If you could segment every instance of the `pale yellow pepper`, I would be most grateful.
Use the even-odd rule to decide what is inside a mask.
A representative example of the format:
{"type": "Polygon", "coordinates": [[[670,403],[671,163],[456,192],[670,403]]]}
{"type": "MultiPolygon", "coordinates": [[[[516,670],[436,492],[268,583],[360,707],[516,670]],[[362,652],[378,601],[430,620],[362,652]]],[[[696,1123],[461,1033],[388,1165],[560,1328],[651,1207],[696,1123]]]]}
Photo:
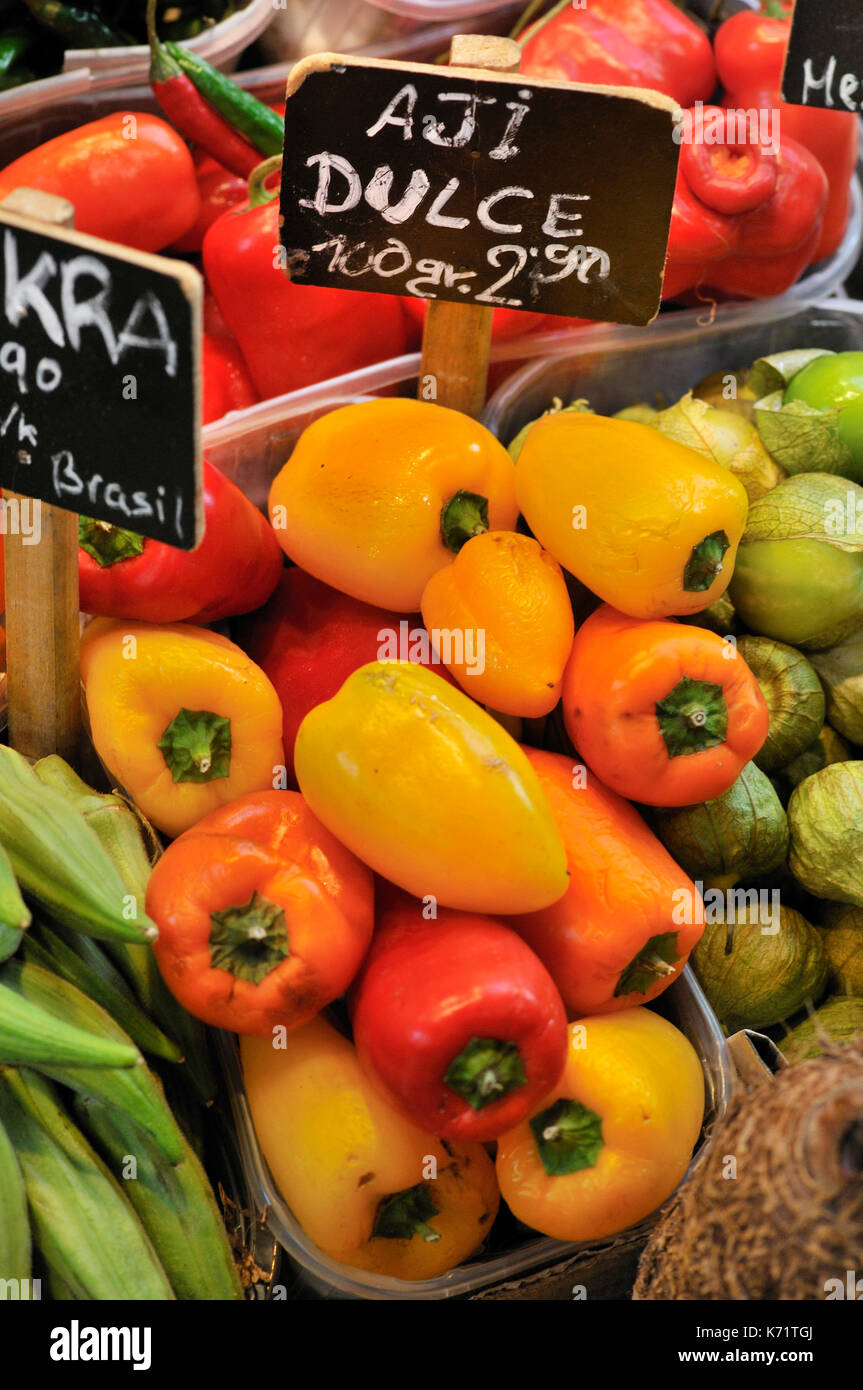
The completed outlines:
{"type": "Polygon", "coordinates": [[[414,1282],[438,1276],[465,1260],[488,1235],[500,1201],[491,1160],[481,1143],[444,1142],[416,1127],[395,1110],[361,1068],[353,1045],[320,1015],[313,1022],[287,1034],[282,1048],[270,1038],[246,1036],[240,1039],[244,1081],[258,1142],[283,1198],[310,1239],[333,1260],[367,1271],[414,1282]]]}
{"type": "Polygon", "coordinates": [[[379,874],[418,898],[433,897],[442,905],[476,913],[526,912],[547,906],[561,897],[568,886],[565,850],[539,779],[520,746],[488,713],[434,672],[417,664],[375,662],[360,668],[348,677],[334,697],[309,711],[298,731],[294,756],[298,783],[312,811],[343,843],[379,874]]]}

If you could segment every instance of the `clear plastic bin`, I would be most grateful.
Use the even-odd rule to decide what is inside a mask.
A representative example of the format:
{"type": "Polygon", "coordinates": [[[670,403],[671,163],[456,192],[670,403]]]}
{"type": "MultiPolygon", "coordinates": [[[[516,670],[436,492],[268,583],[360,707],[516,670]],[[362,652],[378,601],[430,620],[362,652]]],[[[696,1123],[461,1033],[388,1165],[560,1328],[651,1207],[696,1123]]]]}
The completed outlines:
{"type": "MultiPolygon", "coordinates": [[[[657,1213],[614,1238],[594,1243],[567,1243],[549,1239],[521,1226],[512,1248],[481,1254],[444,1275],[424,1281],[408,1282],[351,1268],[331,1260],[309,1240],[280,1195],[260,1151],[244,1091],[235,1042],[230,1034],[221,1034],[220,1052],[230,1096],[247,1186],[258,1208],[267,1211],[267,1227],[283,1248],[307,1297],[376,1300],[440,1300],[450,1298],[482,1299],[520,1296],[519,1288],[535,1284],[545,1297],[570,1298],[573,1284],[585,1284],[588,1298],[624,1297],[634,1275],[635,1263],[657,1218],[657,1213]]],[[[713,1126],[725,1113],[733,1081],[723,1033],[689,967],[656,1004],[686,1034],[700,1056],[705,1079],[706,1105],[703,1135],[684,1179],[688,1178],[708,1146],[713,1126]]]]}
{"type": "MultiPolygon", "coordinates": [[[[0,93],[0,125],[17,120],[35,109],[80,95],[91,89],[127,87],[146,82],[150,59],[148,45],[133,45],[120,48],[70,49],[65,52],[63,73],[0,93]]],[[[249,0],[244,7],[200,34],[184,41],[184,45],[219,69],[230,71],[241,53],[266,29],[273,16],[273,0],[249,0]]]]}
{"type": "MultiPolygon", "coordinates": [[[[132,110],[161,114],[147,81],[147,65],[119,75],[114,69],[88,65],[0,94],[0,168],[41,143],[89,121],[95,120],[118,110],[132,110]]],[[[459,25],[439,24],[432,27],[409,27],[409,33],[399,31],[345,50],[365,56],[428,62],[447,50],[453,34],[459,31],[459,25]]],[[[283,102],[288,74],[300,53],[293,53],[278,63],[234,75],[236,83],[268,103],[283,102]]],[[[271,0],[265,0],[266,15],[272,17],[271,0]]],[[[213,55],[205,52],[202,56],[215,63],[213,55]]],[[[253,35],[243,41],[242,48],[252,41],[253,35]]],[[[263,0],[252,0],[251,9],[263,0]]]]}
{"type": "Polygon", "coordinates": [[[567,355],[528,364],[512,374],[490,400],[483,418],[490,430],[507,443],[523,425],[542,414],[557,396],[565,402],[584,396],[599,413],[611,414],[635,402],[661,400],[670,405],[710,372],[746,366],[760,356],[798,347],[822,347],[838,351],[863,349],[863,303],[841,298],[804,303],[785,295],[782,299],[722,307],[712,324],[700,327],[689,311],[644,328],[603,329],[573,346],[567,355]]]}

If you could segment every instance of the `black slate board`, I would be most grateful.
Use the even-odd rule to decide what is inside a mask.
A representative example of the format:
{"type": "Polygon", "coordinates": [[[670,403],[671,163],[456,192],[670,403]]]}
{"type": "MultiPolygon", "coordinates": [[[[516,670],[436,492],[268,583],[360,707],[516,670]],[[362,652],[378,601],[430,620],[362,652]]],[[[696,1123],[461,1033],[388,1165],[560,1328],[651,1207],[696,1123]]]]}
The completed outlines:
{"type": "Polygon", "coordinates": [[[863,0],[796,0],[782,86],[783,99],[791,103],[859,113],[863,107],[863,0]]]}
{"type": "Polygon", "coordinates": [[[201,283],[199,274],[186,264],[123,249],[92,237],[39,224],[0,209],[0,487],[113,524],[188,551],[203,536],[199,382],[201,283]],[[149,339],[149,347],[131,340],[149,339]]]}
{"type": "Polygon", "coordinates": [[[281,198],[281,238],[286,268],[296,282],[635,324],[648,323],[658,312],[679,149],[673,138],[673,102],[657,94],[553,84],[509,76],[324,54],[303,60],[289,76],[281,198]],[[400,202],[412,183],[416,194],[411,211],[400,202]],[[498,198],[504,188],[520,192],[498,198]]]}

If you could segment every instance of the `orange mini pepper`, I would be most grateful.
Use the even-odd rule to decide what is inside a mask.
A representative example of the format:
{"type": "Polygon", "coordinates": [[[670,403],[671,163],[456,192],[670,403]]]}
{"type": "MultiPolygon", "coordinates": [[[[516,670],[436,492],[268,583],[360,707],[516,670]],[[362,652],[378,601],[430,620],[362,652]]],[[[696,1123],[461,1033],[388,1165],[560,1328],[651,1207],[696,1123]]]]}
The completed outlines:
{"type": "Polygon", "coordinates": [[[647,621],[631,618],[603,604],[577,632],[563,683],[563,711],[566,728],[576,748],[596,775],[619,795],[654,806],[684,806],[712,799],[726,791],[765,742],[770,721],[767,705],[758,683],[734,645],[709,630],[670,621],[647,621]]]}
{"type": "Polygon", "coordinates": [[[542,960],[558,988],[571,1015],[611,1013],[645,1003],[659,996],[678,976],[703,931],[703,902],[694,885],[632,806],[570,758],[525,747],[550,806],[566,850],[569,885],[563,897],[546,909],[507,918],[509,924],[542,960]]]}
{"type": "Polygon", "coordinates": [[[513,528],[518,517],[512,461],[504,448],[484,426],[457,411],[417,400],[388,398],[345,406],[318,419],[303,432],[288,460],[271,485],[268,514],[284,551],[303,569],[333,587],[372,605],[404,612],[417,612],[426,583],[435,572],[450,564],[463,543],[480,532],[513,528]]]}
{"type": "Polygon", "coordinates": [[[169,836],[179,835],[212,809],[249,792],[271,788],[284,766],[281,705],[269,678],[233,643],[214,632],[187,624],[150,624],[98,618],[84,632],[81,645],[81,668],[93,741],[102,762],[154,825],[169,836]]]}
{"type": "Polygon", "coordinates": [[[423,619],[448,669],[470,696],[502,713],[537,718],[550,712],[558,702],[564,668],[571,649],[574,632],[573,613],[560,565],[534,539],[515,532],[491,531],[467,541],[451,565],[431,577],[422,596],[423,619]],[[469,647],[474,661],[464,659],[469,647]],[[454,632],[463,639],[453,645],[454,632]]]}
{"type": "Polygon", "coordinates": [[[291,1030],[308,1021],[349,986],[370,944],[374,918],[372,874],[312,815],[300,793],[270,790],[243,797],[212,812],[178,838],[159,859],[147,886],[147,911],[159,925],[157,963],[167,986],[189,1012],[207,1023],[243,1034],[271,1035],[276,1026],[291,1030]]]}

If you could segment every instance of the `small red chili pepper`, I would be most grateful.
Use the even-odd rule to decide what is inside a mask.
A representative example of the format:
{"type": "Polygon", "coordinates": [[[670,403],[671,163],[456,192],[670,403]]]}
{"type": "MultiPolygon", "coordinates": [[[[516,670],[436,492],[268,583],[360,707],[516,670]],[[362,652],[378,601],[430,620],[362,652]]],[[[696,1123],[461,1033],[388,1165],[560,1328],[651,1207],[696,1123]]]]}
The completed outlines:
{"type": "Polygon", "coordinates": [[[238,176],[247,178],[260,161],[260,154],[251,144],[240,136],[208,103],[159,41],[155,29],[156,0],[147,0],[147,24],[151,55],[149,78],[153,92],[163,112],[182,134],[238,176]]]}

